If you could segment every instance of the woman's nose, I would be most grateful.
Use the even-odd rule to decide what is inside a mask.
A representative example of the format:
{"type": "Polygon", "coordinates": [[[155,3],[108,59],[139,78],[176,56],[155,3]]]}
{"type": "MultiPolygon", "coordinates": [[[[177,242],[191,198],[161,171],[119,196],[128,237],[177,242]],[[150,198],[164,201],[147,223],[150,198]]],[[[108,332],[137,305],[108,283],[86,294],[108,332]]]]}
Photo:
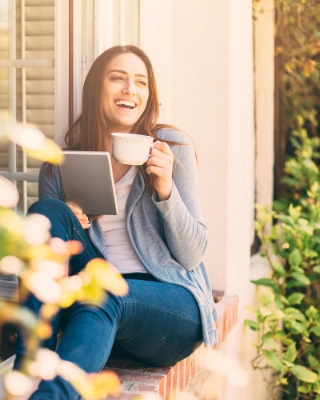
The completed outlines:
{"type": "Polygon", "coordinates": [[[126,83],[124,89],[125,93],[129,94],[131,95],[136,93],[136,88],[133,80],[128,79],[127,81],[126,79],[126,83]]]}

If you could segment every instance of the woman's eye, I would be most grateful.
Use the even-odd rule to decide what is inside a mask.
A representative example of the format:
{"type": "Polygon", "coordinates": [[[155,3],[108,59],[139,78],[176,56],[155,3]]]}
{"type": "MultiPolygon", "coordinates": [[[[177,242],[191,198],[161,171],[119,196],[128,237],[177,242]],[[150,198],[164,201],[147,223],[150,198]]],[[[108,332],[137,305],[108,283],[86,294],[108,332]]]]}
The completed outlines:
{"type": "Polygon", "coordinates": [[[146,86],[148,84],[144,81],[138,81],[139,84],[143,86],[146,86]]]}
{"type": "Polygon", "coordinates": [[[124,79],[120,76],[114,76],[110,79],[115,80],[122,80],[124,79]]]}

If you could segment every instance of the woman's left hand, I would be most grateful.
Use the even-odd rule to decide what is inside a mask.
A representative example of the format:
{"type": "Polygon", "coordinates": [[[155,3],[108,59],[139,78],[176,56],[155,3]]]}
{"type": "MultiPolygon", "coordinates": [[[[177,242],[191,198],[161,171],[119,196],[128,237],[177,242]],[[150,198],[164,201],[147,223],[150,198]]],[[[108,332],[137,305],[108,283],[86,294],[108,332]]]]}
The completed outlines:
{"type": "Polygon", "coordinates": [[[170,196],[172,188],[172,181],[173,161],[174,159],[173,154],[168,144],[164,142],[157,141],[154,145],[150,154],[150,156],[146,164],[146,171],[148,174],[152,174],[152,181],[154,188],[158,195],[160,201],[167,200],[170,196]]]}

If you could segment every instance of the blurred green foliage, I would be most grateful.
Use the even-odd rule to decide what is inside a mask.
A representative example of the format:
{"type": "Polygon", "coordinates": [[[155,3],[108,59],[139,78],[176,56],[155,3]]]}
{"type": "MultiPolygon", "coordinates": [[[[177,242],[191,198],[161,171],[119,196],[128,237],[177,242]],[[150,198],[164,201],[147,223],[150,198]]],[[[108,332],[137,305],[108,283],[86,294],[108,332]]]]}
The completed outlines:
{"type": "MultiPolygon", "coordinates": [[[[320,147],[319,133],[320,89],[320,0],[275,0],[275,51],[281,74],[281,92],[280,106],[283,112],[281,131],[286,143],[287,157],[284,168],[283,184],[285,188],[283,196],[274,202],[273,208],[257,206],[256,230],[261,242],[262,251],[261,255],[266,258],[271,268],[270,277],[252,281],[256,285],[264,288],[260,298],[260,305],[258,309],[250,309],[254,317],[245,321],[245,325],[257,332],[256,355],[252,362],[253,368],[261,370],[268,383],[270,398],[276,399],[281,390],[283,400],[320,400],[320,182],[319,169],[320,147]]],[[[254,10],[254,18],[259,18],[258,12],[264,12],[262,5],[265,0],[254,0],[253,4],[254,10]]]]}

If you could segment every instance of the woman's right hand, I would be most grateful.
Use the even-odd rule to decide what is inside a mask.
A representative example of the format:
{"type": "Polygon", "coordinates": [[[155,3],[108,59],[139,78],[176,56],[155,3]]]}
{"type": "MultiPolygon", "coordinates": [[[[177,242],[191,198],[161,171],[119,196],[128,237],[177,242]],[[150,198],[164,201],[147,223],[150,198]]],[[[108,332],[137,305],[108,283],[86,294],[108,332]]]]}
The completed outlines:
{"type": "Polygon", "coordinates": [[[83,229],[88,229],[91,225],[89,222],[89,220],[86,214],[83,213],[81,209],[73,205],[67,204],[72,211],[75,215],[79,221],[83,229]]]}

